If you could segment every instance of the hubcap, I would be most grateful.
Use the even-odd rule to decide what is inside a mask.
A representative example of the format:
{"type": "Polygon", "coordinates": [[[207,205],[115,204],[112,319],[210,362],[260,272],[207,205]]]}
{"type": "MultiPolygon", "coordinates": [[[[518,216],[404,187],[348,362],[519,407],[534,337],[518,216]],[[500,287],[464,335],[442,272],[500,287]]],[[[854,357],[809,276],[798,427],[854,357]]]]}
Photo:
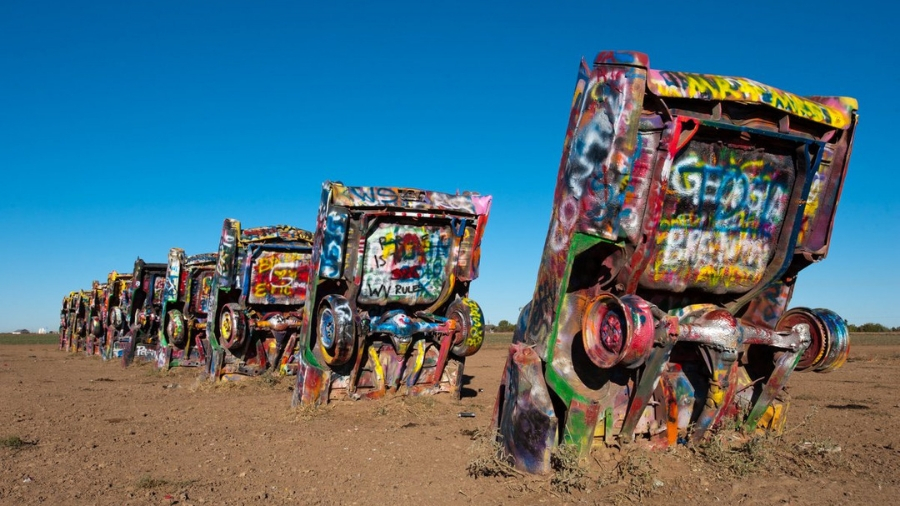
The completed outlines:
{"type": "Polygon", "coordinates": [[[608,311],[604,317],[600,329],[600,336],[601,342],[606,349],[613,352],[619,352],[622,346],[622,332],[621,323],[615,312],[608,311]]]}
{"type": "Polygon", "coordinates": [[[325,308],[321,313],[319,325],[319,334],[323,347],[330,350],[334,344],[335,324],[333,312],[330,308],[325,308]]]}
{"type": "Polygon", "coordinates": [[[231,314],[226,312],[222,316],[220,327],[220,331],[223,339],[228,340],[232,339],[233,327],[233,323],[231,314]]]}

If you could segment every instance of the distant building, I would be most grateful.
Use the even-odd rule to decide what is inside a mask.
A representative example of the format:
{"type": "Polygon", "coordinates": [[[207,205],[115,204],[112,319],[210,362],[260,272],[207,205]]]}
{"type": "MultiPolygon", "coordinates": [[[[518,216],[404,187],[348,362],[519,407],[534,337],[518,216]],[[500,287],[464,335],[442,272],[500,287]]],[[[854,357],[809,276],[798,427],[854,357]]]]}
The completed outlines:
{"type": "Polygon", "coordinates": [[[37,333],[40,334],[46,334],[48,333],[48,329],[42,327],[40,328],[39,328],[37,333]]]}
{"type": "Polygon", "coordinates": [[[12,332],[12,334],[16,335],[25,334],[30,334],[31,332],[27,329],[20,329],[12,332]]]}

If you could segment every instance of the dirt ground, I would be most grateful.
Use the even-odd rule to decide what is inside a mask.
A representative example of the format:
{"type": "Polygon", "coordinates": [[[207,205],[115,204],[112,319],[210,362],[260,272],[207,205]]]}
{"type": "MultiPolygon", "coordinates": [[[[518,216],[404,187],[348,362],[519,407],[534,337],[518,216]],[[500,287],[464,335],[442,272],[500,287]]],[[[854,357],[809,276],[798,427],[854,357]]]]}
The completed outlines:
{"type": "Polygon", "coordinates": [[[838,504],[893,503],[900,495],[900,378],[900,346],[853,346],[849,363],[833,374],[797,373],[789,381],[793,402],[784,436],[731,445],[716,443],[697,448],[650,451],[637,444],[620,449],[596,449],[586,467],[565,467],[552,477],[470,475],[470,470],[493,473],[487,438],[478,434],[487,428],[506,353],[505,345],[489,345],[468,360],[465,396],[460,402],[441,396],[335,403],[315,411],[290,409],[290,379],[264,378],[238,384],[199,384],[196,370],[180,369],[162,375],[147,364],[128,368],[79,355],[69,355],[50,345],[0,345],[0,504],[200,505],[283,504],[674,504],[838,504]],[[459,417],[460,412],[474,412],[474,418],[459,417]]]}

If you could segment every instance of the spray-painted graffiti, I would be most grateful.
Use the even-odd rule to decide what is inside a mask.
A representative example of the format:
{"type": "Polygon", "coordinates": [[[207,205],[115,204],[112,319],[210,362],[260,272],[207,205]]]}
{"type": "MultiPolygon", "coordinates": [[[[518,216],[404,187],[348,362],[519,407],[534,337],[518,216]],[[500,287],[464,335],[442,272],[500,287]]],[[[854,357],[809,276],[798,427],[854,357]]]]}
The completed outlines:
{"type": "Polygon", "coordinates": [[[849,122],[849,115],[843,111],[757,82],[750,79],[667,71],[651,71],[651,78],[648,84],[654,92],[659,95],[684,97],[709,100],[753,101],[767,104],[817,122],[825,123],[840,128],[846,127],[849,122]]]}
{"type": "Polygon", "coordinates": [[[310,232],[285,225],[274,225],[243,229],[240,233],[242,242],[260,242],[278,240],[289,242],[294,241],[301,241],[312,242],[312,235],[310,232]]]}
{"type": "Polygon", "coordinates": [[[366,242],[365,272],[361,289],[360,301],[366,303],[376,303],[384,301],[404,302],[409,304],[428,303],[435,301],[440,294],[447,276],[447,265],[450,253],[451,237],[451,227],[401,225],[395,224],[382,224],[368,238],[366,242]]]}
{"type": "Polygon", "coordinates": [[[216,269],[217,281],[220,287],[230,287],[233,280],[233,274],[237,244],[237,238],[240,228],[240,224],[237,220],[225,219],[218,249],[218,255],[216,269]]]}
{"type": "Polygon", "coordinates": [[[277,251],[263,251],[255,260],[251,269],[250,278],[250,289],[248,301],[255,304],[303,304],[308,288],[310,255],[305,253],[277,251]]]}
{"type": "Polygon", "coordinates": [[[786,310],[792,295],[793,285],[779,282],[769,285],[765,290],[761,291],[751,303],[748,309],[745,319],[753,323],[770,327],[775,327],[779,320],[786,310]]]}
{"type": "Polygon", "coordinates": [[[342,269],[342,263],[344,259],[344,242],[346,237],[349,215],[344,211],[331,209],[327,215],[325,225],[321,255],[319,260],[320,264],[320,271],[323,277],[330,278],[335,278],[341,275],[342,269]]]}
{"type": "Polygon", "coordinates": [[[476,210],[470,195],[463,194],[457,195],[403,188],[381,187],[357,187],[341,186],[335,188],[334,201],[335,205],[360,207],[371,206],[387,206],[417,209],[436,209],[452,211],[458,211],[475,214],[476,210]]]}
{"type": "MultiPolygon", "coordinates": [[[[798,236],[798,243],[803,243],[809,240],[816,241],[815,226],[819,213],[822,208],[823,200],[828,198],[827,191],[830,183],[831,167],[835,154],[832,148],[826,147],[823,151],[823,156],[819,168],[813,177],[805,204],[802,220],[802,224],[798,236]]],[[[821,243],[813,245],[813,249],[818,249],[821,243]]],[[[828,208],[823,209],[826,213],[828,208]]]]}
{"type": "Polygon", "coordinates": [[[209,309],[209,302],[210,294],[212,289],[214,273],[210,270],[202,272],[192,284],[192,293],[191,298],[194,307],[194,311],[203,314],[207,314],[209,309]]]}
{"type": "Polygon", "coordinates": [[[665,286],[677,290],[692,287],[723,287],[731,291],[745,290],[759,282],[773,254],[786,211],[793,182],[793,160],[791,156],[748,151],[693,141],[674,163],[657,238],[657,249],[652,268],[644,280],[648,285],[665,286]]]}
{"type": "Polygon", "coordinates": [[[825,254],[856,125],[855,100],[817,97],[805,99],[744,79],[651,71],[645,54],[633,52],[603,52],[590,67],[582,61],[557,178],[553,210],[533,296],[520,313],[491,421],[509,461],[522,471],[547,473],[553,448],[563,442],[573,446],[584,460],[596,444],[614,445],[644,437],[664,446],[688,440],[698,443],[719,427],[739,427],[744,434],[782,430],[789,396],[782,395],[791,372],[806,369],[825,373],[842,365],[850,349],[844,320],[826,309],[787,309],[798,272],[825,254]]]}
{"type": "Polygon", "coordinates": [[[158,275],[153,278],[152,304],[156,306],[161,305],[162,301],[162,298],[166,288],[166,277],[162,275],[158,275]]]}
{"type": "Polygon", "coordinates": [[[587,94],[590,99],[582,117],[589,121],[580,127],[572,142],[570,155],[565,168],[565,175],[571,195],[578,202],[583,218],[589,220],[591,228],[611,234],[617,229],[631,168],[629,160],[635,149],[634,142],[619,133],[628,130],[628,123],[633,111],[633,103],[628,89],[630,73],[621,71],[607,74],[590,82],[587,94]]]}
{"type": "Polygon", "coordinates": [[[135,356],[138,357],[154,361],[157,359],[157,354],[155,349],[142,345],[136,345],[135,356]]]}
{"type": "Polygon", "coordinates": [[[468,346],[480,346],[484,339],[484,326],[482,310],[474,300],[473,300],[467,298],[462,301],[470,308],[471,322],[471,330],[464,343],[468,346]]]}
{"type": "Polygon", "coordinates": [[[170,250],[168,258],[168,265],[166,277],[165,287],[163,295],[164,300],[169,301],[177,300],[178,295],[181,282],[181,259],[183,256],[183,250],[176,248],[170,250]]]}
{"type": "Polygon", "coordinates": [[[639,239],[644,212],[648,203],[647,199],[652,179],[653,163],[659,139],[659,134],[655,132],[646,133],[642,132],[638,139],[638,155],[635,160],[628,179],[628,183],[625,189],[620,217],[620,227],[627,237],[634,241],[639,239]]]}
{"type": "MultiPolygon", "coordinates": [[[[628,219],[629,208],[625,205],[629,191],[634,189],[632,178],[635,165],[632,160],[640,150],[637,125],[642,111],[633,104],[643,101],[645,73],[636,67],[612,66],[592,70],[582,61],[571,108],[563,160],[560,167],[554,208],[538,282],[530,313],[532,324],[527,327],[527,341],[535,343],[547,340],[553,312],[558,302],[556,290],[564,272],[566,255],[574,233],[580,232],[615,240],[621,236],[621,222],[628,219]]],[[[643,178],[651,167],[639,166],[643,178]]]]}
{"type": "Polygon", "coordinates": [[[467,298],[470,282],[478,277],[480,247],[491,204],[491,197],[469,192],[450,194],[407,188],[349,187],[338,183],[324,182],[313,247],[309,300],[305,306],[296,359],[298,381],[293,402],[298,404],[319,403],[342,397],[377,399],[391,393],[414,395],[448,392],[458,397],[461,391],[462,369],[466,357],[478,352],[484,338],[484,316],[478,304],[467,298]]]}

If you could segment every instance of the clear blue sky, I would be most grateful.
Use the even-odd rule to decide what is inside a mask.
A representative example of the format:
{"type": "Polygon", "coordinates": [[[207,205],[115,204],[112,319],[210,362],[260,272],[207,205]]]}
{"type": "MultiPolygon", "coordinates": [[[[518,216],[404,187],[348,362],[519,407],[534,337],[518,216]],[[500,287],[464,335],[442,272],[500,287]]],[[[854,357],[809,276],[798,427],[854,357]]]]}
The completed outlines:
{"type": "Polygon", "coordinates": [[[900,36],[892,13],[871,1],[639,3],[605,2],[348,2],[124,1],[60,2],[6,0],[0,6],[0,331],[57,326],[61,297],[116,269],[129,272],[136,257],[162,263],[172,245],[192,254],[215,250],[223,218],[240,218],[246,227],[282,223],[313,228],[321,182],[330,179],[354,185],[408,186],[442,191],[471,190],[495,196],[483,246],[482,274],[471,289],[490,321],[511,320],[531,297],[550,214],[554,186],[579,61],[607,48],[646,51],[653,68],[744,76],[800,94],[849,95],[860,100],[861,120],[828,258],[800,274],[793,304],[833,309],[853,323],[876,322],[900,327],[896,303],[900,218],[895,171],[900,36]]]}

